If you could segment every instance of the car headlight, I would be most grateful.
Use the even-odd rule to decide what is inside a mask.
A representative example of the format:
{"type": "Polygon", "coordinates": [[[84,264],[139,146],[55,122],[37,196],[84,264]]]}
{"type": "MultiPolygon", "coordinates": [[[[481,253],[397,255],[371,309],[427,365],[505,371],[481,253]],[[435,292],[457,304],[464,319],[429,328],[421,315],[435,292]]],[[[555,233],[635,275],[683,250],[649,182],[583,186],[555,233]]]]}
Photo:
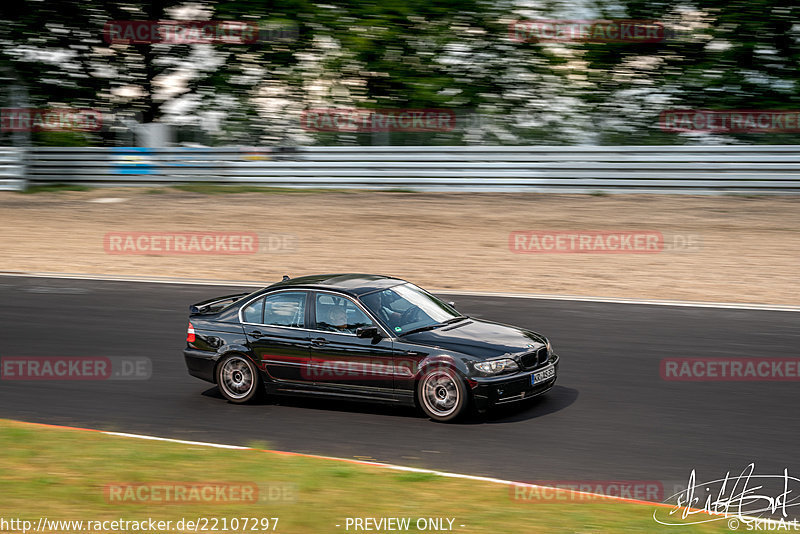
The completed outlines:
{"type": "Polygon", "coordinates": [[[518,366],[514,360],[510,359],[498,359],[487,361],[474,363],[475,369],[483,373],[491,375],[517,370],[518,366]]]}
{"type": "Polygon", "coordinates": [[[548,339],[546,342],[546,346],[548,355],[552,355],[553,351],[551,343],[548,339]]]}

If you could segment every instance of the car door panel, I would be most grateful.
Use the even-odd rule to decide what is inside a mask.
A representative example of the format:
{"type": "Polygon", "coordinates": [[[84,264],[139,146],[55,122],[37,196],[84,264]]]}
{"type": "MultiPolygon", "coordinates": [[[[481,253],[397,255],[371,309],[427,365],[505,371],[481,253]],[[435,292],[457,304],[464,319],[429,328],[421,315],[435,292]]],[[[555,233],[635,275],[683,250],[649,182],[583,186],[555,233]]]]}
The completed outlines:
{"type": "Polygon", "coordinates": [[[250,303],[242,309],[243,326],[250,347],[261,367],[274,381],[303,382],[303,372],[308,363],[311,333],[306,327],[307,319],[306,315],[308,292],[295,290],[278,292],[267,295],[250,303]]]}
{"type": "Polygon", "coordinates": [[[364,339],[353,335],[315,332],[310,342],[310,364],[307,371],[308,379],[323,389],[346,390],[356,391],[361,390],[370,390],[380,394],[377,390],[381,390],[387,396],[393,396],[394,367],[393,362],[394,354],[392,340],[384,338],[375,339],[364,339]]]}
{"type": "Polygon", "coordinates": [[[315,330],[310,341],[310,364],[308,368],[308,380],[324,390],[357,394],[369,391],[371,395],[393,398],[394,375],[392,339],[384,335],[373,338],[363,338],[356,335],[359,328],[377,326],[372,318],[352,299],[346,296],[317,291],[311,297],[311,311],[315,330]]]}
{"type": "Polygon", "coordinates": [[[303,381],[303,371],[308,363],[309,355],[310,334],[308,331],[258,325],[245,325],[248,342],[252,350],[262,367],[272,379],[279,381],[303,381]]]}

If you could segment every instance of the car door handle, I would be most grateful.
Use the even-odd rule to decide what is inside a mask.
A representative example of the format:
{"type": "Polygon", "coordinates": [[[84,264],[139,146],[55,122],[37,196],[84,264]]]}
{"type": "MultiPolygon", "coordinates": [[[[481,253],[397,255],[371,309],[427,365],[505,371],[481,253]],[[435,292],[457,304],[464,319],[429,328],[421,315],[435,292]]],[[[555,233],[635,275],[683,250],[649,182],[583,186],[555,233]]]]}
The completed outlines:
{"type": "Polygon", "coordinates": [[[318,338],[312,338],[311,342],[313,346],[322,346],[328,343],[328,340],[325,338],[320,338],[322,337],[318,338]]]}
{"type": "Polygon", "coordinates": [[[248,332],[249,337],[250,336],[251,336],[255,338],[259,338],[263,336],[264,335],[261,331],[255,330],[248,332]]]}

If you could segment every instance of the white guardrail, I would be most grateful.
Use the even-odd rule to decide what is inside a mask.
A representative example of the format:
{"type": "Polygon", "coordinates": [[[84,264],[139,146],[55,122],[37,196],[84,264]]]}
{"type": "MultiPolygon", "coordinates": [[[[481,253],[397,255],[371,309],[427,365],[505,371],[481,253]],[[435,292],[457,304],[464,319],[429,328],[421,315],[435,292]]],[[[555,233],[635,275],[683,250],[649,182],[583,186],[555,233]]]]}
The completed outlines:
{"type": "MultiPolygon", "coordinates": [[[[29,148],[25,156],[25,177],[30,184],[57,183],[74,183],[97,186],[149,186],[193,183],[238,184],[302,188],[335,188],[479,191],[726,193],[800,193],[800,146],[788,145],[745,146],[481,146],[455,147],[438,146],[298,147],[158,148],[29,148]]],[[[2,149],[4,178],[18,172],[13,149],[2,149]]]]}
{"type": "Polygon", "coordinates": [[[24,174],[23,151],[14,148],[0,147],[0,190],[23,190],[25,186],[24,174]]]}

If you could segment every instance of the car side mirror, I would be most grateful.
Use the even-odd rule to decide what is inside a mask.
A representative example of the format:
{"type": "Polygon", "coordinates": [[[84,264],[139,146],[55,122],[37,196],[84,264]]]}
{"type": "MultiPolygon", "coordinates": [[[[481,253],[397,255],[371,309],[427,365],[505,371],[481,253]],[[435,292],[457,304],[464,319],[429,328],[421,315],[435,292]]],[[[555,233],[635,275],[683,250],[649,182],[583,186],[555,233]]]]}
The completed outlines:
{"type": "Polygon", "coordinates": [[[363,327],[356,328],[356,333],[357,337],[362,338],[374,338],[379,337],[379,329],[375,326],[367,326],[363,327]]]}
{"type": "Polygon", "coordinates": [[[446,303],[451,307],[455,309],[455,303],[454,301],[450,301],[446,303]]]}

